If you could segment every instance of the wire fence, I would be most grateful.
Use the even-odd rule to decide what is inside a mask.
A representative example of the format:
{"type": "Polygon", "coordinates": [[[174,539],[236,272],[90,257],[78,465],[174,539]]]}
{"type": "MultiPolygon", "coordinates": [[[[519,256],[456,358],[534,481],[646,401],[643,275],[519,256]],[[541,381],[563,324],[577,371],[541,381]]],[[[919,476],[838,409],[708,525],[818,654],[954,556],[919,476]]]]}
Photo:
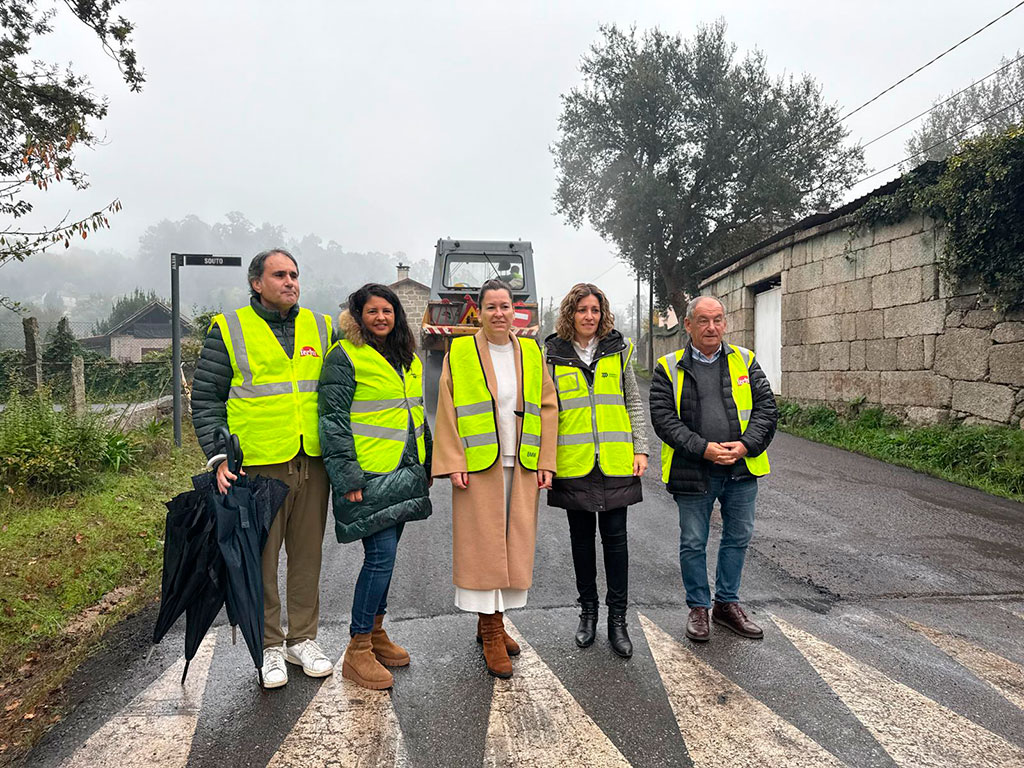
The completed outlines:
{"type": "MultiPolygon", "coordinates": [[[[72,356],[82,356],[84,369],[85,401],[91,405],[132,405],[147,402],[171,395],[173,385],[170,340],[155,334],[150,338],[107,336],[93,333],[95,325],[89,322],[69,322],[67,326],[74,338],[57,333],[58,320],[39,322],[39,376],[56,403],[70,403],[72,395],[72,356]]],[[[12,393],[30,391],[37,384],[36,371],[26,367],[25,335],[22,322],[2,321],[0,328],[0,403],[6,402],[12,393]]],[[[198,347],[185,338],[182,349],[182,372],[186,392],[194,372],[198,347]]]]}

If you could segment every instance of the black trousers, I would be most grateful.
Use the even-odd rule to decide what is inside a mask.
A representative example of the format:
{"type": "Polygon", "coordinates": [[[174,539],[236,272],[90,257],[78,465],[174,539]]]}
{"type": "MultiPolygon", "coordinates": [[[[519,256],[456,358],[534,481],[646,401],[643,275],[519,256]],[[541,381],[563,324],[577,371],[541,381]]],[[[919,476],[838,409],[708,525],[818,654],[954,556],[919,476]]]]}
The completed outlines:
{"type": "Polygon", "coordinates": [[[624,614],[626,610],[628,589],[628,549],[626,525],[626,507],[598,512],[575,510],[567,510],[572,554],[577,586],[580,601],[598,602],[599,598],[596,583],[597,569],[596,565],[595,522],[600,527],[607,585],[606,603],[611,614],[624,614]]]}

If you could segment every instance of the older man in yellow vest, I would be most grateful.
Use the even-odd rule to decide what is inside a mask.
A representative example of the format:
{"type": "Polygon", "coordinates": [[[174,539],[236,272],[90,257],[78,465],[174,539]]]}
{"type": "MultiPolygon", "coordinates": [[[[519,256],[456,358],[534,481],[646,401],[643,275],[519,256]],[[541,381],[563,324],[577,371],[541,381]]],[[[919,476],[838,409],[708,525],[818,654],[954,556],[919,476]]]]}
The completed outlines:
{"type": "Polygon", "coordinates": [[[291,490],[274,521],[263,553],[264,629],[263,685],[270,689],[287,684],[286,661],[301,666],[307,676],[322,677],[332,674],[333,666],[316,641],[319,612],[319,577],[329,489],[318,436],[317,388],[323,361],[331,343],[332,327],[330,318],[299,307],[299,274],[296,259],[282,248],[259,253],[249,265],[250,304],[213,318],[194,378],[192,402],[193,423],[200,443],[216,472],[218,488],[223,494],[236,478],[217,454],[213,433],[224,424],[239,438],[245,461],[243,471],[281,479],[291,490]],[[282,628],[277,564],[283,543],[287,552],[287,635],[282,628]]]}
{"type": "Polygon", "coordinates": [[[680,529],[680,564],[689,612],[686,633],[692,641],[705,642],[710,638],[709,609],[711,621],[753,640],[763,637],[762,629],[747,617],[739,602],[738,594],[746,550],[752,535],[758,478],[767,475],[770,469],[766,450],[774,435],[778,413],[771,387],[751,350],[722,342],[726,326],[724,305],[714,297],[703,296],[690,301],[683,324],[691,339],[685,348],[658,359],[652,379],[650,401],[653,428],[662,441],[662,479],[678,505],[680,529]],[[713,610],[707,572],[706,551],[712,507],[719,500],[722,520],[713,610]]]}

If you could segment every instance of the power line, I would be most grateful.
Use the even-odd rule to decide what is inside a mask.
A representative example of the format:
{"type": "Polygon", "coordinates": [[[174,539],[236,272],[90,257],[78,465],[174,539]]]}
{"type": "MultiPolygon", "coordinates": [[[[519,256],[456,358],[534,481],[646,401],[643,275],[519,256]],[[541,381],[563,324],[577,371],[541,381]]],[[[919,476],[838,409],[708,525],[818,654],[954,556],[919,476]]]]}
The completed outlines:
{"type": "Polygon", "coordinates": [[[798,138],[772,153],[769,159],[813,140],[842,123],[850,117],[876,101],[951,52],[1024,5],[1024,0],[1020,0],[1012,7],[977,30],[915,69],[915,70],[883,90],[856,108],[846,113],[828,125],[808,136],[798,138]]]}
{"type": "Polygon", "coordinates": [[[620,261],[616,261],[615,263],[598,275],[590,280],[589,282],[594,283],[599,279],[609,272],[622,264],[620,261]]]}
{"type": "Polygon", "coordinates": [[[859,106],[838,119],[836,124],[844,121],[922,71],[971,39],[1024,5],[1024,0],[1022,0],[1015,5],[971,34],[933,58],[859,106]]]}
{"type": "Polygon", "coordinates": [[[1024,103],[1024,96],[1015,102],[1007,105],[989,114],[967,127],[936,142],[885,168],[863,177],[851,185],[851,189],[868,180],[895,168],[906,162],[964,134],[992,118],[1006,111],[1024,103]]]}
{"type": "Polygon", "coordinates": [[[918,114],[886,132],[861,145],[862,149],[888,136],[923,116],[948,103],[986,80],[998,74],[1019,61],[1024,58],[1024,53],[984,77],[979,79],[942,101],[935,104],[928,109],[918,114]]]}

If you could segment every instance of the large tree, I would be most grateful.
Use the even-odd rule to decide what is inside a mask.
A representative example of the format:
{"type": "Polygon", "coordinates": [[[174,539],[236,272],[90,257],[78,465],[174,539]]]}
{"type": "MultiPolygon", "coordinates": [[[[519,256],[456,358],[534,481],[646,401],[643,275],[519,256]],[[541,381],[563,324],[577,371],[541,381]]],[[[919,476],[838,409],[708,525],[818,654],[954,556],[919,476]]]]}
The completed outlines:
{"type": "Polygon", "coordinates": [[[993,74],[969,88],[937,100],[919,127],[906,143],[906,149],[911,158],[907,163],[907,167],[913,167],[927,160],[941,160],[961,148],[968,139],[986,133],[1002,133],[1011,126],[1024,122],[1024,59],[1018,51],[1012,59],[1003,58],[999,67],[993,74]]]}
{"type": "Polygon", "coordinates": [[[653,255],[657,295],[681,314],[687,294],[696,289],[696,270],[761,238],[789,222],[834,202],[864,168],[861,148],[845,144],[847,130],[840,124],[836,106],[826,102],[812,77],[771,77],[763,54],[755,50],[738,59],[735,46],[726,41],[724,23],[701,26],[689,41],[656,29],[639,33],[607,25],[580,64],[583,83],[562,97],[559,138],[552,148],[558,173],[555,209],[577,228],[585,220],[618,249],[620,257],[643,275],[653,255]]]}
{"type": "MultiPolygon", "coordinates": [[[[37,60],[31,55],[34,42],[51,31],[60,14],[68,14],[94,31],[100,46],[114,61],[131,90],[140,91],[144,78],[129,40],[133,27],[125,18],[112,16],[120,0],[66,0],[62,3],[33,0],[0,0],[0,201],[0,267],[12,260],[20,261],[56,243],[70,244],[72,237],[86,238],[90,232],[107,225],[107,215],[121,208],[117,200],[84,217],[68,217],[48,225],[23,228],[16,222],[34,209],[30,197],[34,189],[45,191],[51,184],[66,181],[81,189],[88,185],[85,174],[75,167],[76,153],[99,142],[92,126],[107,114],[107,101],[93,92],[89,79],[69,68],[37,60]]],[[[11,306],[12,302],[0,295],[0,305],[11,306]]]]}

